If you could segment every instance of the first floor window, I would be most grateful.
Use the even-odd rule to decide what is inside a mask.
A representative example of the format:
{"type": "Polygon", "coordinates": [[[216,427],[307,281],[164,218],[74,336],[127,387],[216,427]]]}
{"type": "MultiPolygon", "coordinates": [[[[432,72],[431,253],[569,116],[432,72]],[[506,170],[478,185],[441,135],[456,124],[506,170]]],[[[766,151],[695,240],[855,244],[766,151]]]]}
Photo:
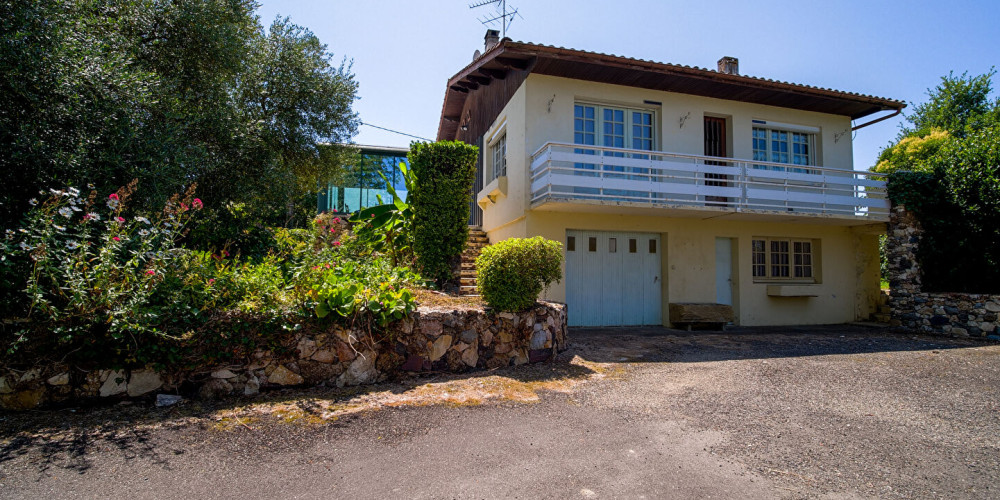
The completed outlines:
{"type": "Polygon", "coordinates": [[[654,150],[654,137],[653,112],[646,110],[622,108],[584,104],[575,104],[574,109],[574,144],[593,145],[608,147],[650,150],[654,150]]]}
{"type": "Polygon", "coordinates": [[[784,238],[754,238],[752,242],[751,255],[752,275],[756,281],[777,280],[815,281],[814,264],[814,241],[784,238]]]}
{"type": "MultiPolygon", "coordinates": [[[[777,163],[784,163],[796,165],[816,165],[815,150],[816,134],[776,128],[769,128],[755,125],[752,132],[753,144],[753,157],[754,161],[777,163]]],[[[806,173],[806,169],[793,169],[791,171],[806,173]]],[[[763,169],[772,170],[777,167],[771,166],[762,166],[763,169]]]]}
{"type": "Polygon", "coordinates": [[[492,158],[492,167],[493,179],[506,175],[506,135],[504,134],[491,146],[492,158]]]}

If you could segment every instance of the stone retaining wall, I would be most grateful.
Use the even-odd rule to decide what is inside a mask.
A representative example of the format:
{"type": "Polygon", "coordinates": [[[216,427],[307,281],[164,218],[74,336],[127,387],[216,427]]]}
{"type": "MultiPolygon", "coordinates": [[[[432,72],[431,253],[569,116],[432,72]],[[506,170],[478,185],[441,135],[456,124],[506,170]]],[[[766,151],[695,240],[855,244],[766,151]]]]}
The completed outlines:
{"type": "Polygon", "coordinates": [[[7,409],[26,409],[52,403],[104,398],[149,397],[155,393],[211,399],[236,394],[253,395],[266,388],[291,386],[356,385],[379,382],[410,372],[438,371],[461,372],[548,360],[567,347],[567,318],[565,304],[541,302],[527,312],[494,314],[475,308],[448,310],[421,307],[408,318],[391,326],[385,340],[374,346],[363,332],[339,327],[317,334],[300,334],[294,339],[296,347],[291,354],[279,355],[269,351],[258,351],[244,363],[182,371],[124,370],[86,370],[64,365],[41,366],[22,371],[0,368],[0,407],[7,409]]]}
{"type": "Polygon", "coordinates": [[[920,268],[917,256],[922,230],[917,218],[902,206],[895,205],[891,208],[887,242],[888,276],[890,284],[889,304],[891,316],[891,325],[918,332],[960,337],[984,337],[1000,341],[1000,295],[957,293],[928,293],[922,291],[920,268]]]}

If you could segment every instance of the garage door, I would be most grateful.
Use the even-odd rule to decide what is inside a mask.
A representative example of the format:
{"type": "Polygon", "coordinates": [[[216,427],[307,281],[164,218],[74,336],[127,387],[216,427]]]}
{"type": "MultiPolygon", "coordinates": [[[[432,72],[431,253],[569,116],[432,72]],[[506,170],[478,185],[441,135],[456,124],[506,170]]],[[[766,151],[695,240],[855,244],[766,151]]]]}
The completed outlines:
{"type": "Polygon", "coordinates": [[[659,235],[654,233],[605,232],[568,230],[566,244],[566,283],[570,326],[600,326],[661,325],[661,248],[659,235]]]}

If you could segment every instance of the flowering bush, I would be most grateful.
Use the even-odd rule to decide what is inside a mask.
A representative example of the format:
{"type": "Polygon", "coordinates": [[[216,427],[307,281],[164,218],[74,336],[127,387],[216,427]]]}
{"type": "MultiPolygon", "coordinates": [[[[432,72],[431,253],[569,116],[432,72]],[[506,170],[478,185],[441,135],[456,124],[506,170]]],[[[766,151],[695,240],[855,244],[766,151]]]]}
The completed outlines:
{"type": "Polygon", "coordinates": [[[180,363],[197,359],[224,360],[247,355],[260,345],[280,349],[283,332],[300,328],[303,323],[334,320],[367,326],[371,332],[414,311],[415,301],[407,287],[420,282],[420,277],[405,268],[392,266],[388,257],[376,255],[352,234],[347,221],[335,216],[320,215],[308,229],[274,229],[271,253],[246,258],[223,250],[203,251],[184,248],[181,243],[194,215],[204,204],[192,192],[172,197],[160,213],[142,215],[128,210],[135,183],[103,196],[94,191],[84,195],[74,188],[46,193],[41,201],[33,201],[20,229],[7,232],[0,246],[4,254],[0,258],[0,345],[3,362],[28,356],[51,355],[73,362],[88,361],[110,366],[155,363],[180,363]]]}
{"type": "Polygon", "coordinates": [[[174,195],[161,212],[150,218],[129,214],[125,207],[135,188],[135,182],[104,197],[93,191],[84,197],[76,187],[42,193],[42,201],[34,200],[19,231],[7,231],[2,243],[4,284],[4,316],[17,326],[4,332],[14,337],[5,343],[9,354],[24,342],[53,343],[74,349],[85,349],[97,345],[110,345],[119,353],[133,352],[144,336],[162,334],[151,319],[157,312],[151,308],[153,295],[177,254],[175,248],[200,200],[193,198],[193,187],[182,196],[174,195]]]}

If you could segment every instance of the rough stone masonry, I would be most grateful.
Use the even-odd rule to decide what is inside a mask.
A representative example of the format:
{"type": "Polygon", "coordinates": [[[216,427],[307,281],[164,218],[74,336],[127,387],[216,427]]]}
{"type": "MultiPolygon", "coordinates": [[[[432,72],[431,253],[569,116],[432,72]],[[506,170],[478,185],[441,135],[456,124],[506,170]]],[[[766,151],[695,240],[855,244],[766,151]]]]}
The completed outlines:
{"type": "Polygon", "coordinates": [[[129,370],[98,369],[88,370],[73,366],[52,364],[19,371],[11,368],[0,368],[0,407],[7,409],[30,409],[46,404],[89,399],[139,397],[156,392],[173,394],[184,393],[210,399],[236,394],[253,395],[268,387],[329,385],[344,386],[376,383],[404,373],[425,371],[458,372],[507,366],[547,360],[567,347],[567,318],[565,304],[539,302],[530,310],[518,313],[493,313],[480,308],[444,309],[421,307],[408,318],[392,325],[382,341],[374,344],[364,331],[337,326],[318,334],[296,334],[294,352],[282,355],[259,349],[247,362],[222,366],[205,366],[190,370],[153,370],[147,367],[129,370]]]}
{"type": "Polygon", "coordinates": [[[891,325],[917,332],[945,335],[955,337],[983,337],[1000,341],[1000,322],[997,317],[1000,312],[1000,295],[957,293],[927,293],[922,290],[920,267],[917,257],[922,231],[919,220],[903,206],[894,204],[891,208],[887,242],[888,276],[890,287],[889,305],[891,312],[891,325]]]}

